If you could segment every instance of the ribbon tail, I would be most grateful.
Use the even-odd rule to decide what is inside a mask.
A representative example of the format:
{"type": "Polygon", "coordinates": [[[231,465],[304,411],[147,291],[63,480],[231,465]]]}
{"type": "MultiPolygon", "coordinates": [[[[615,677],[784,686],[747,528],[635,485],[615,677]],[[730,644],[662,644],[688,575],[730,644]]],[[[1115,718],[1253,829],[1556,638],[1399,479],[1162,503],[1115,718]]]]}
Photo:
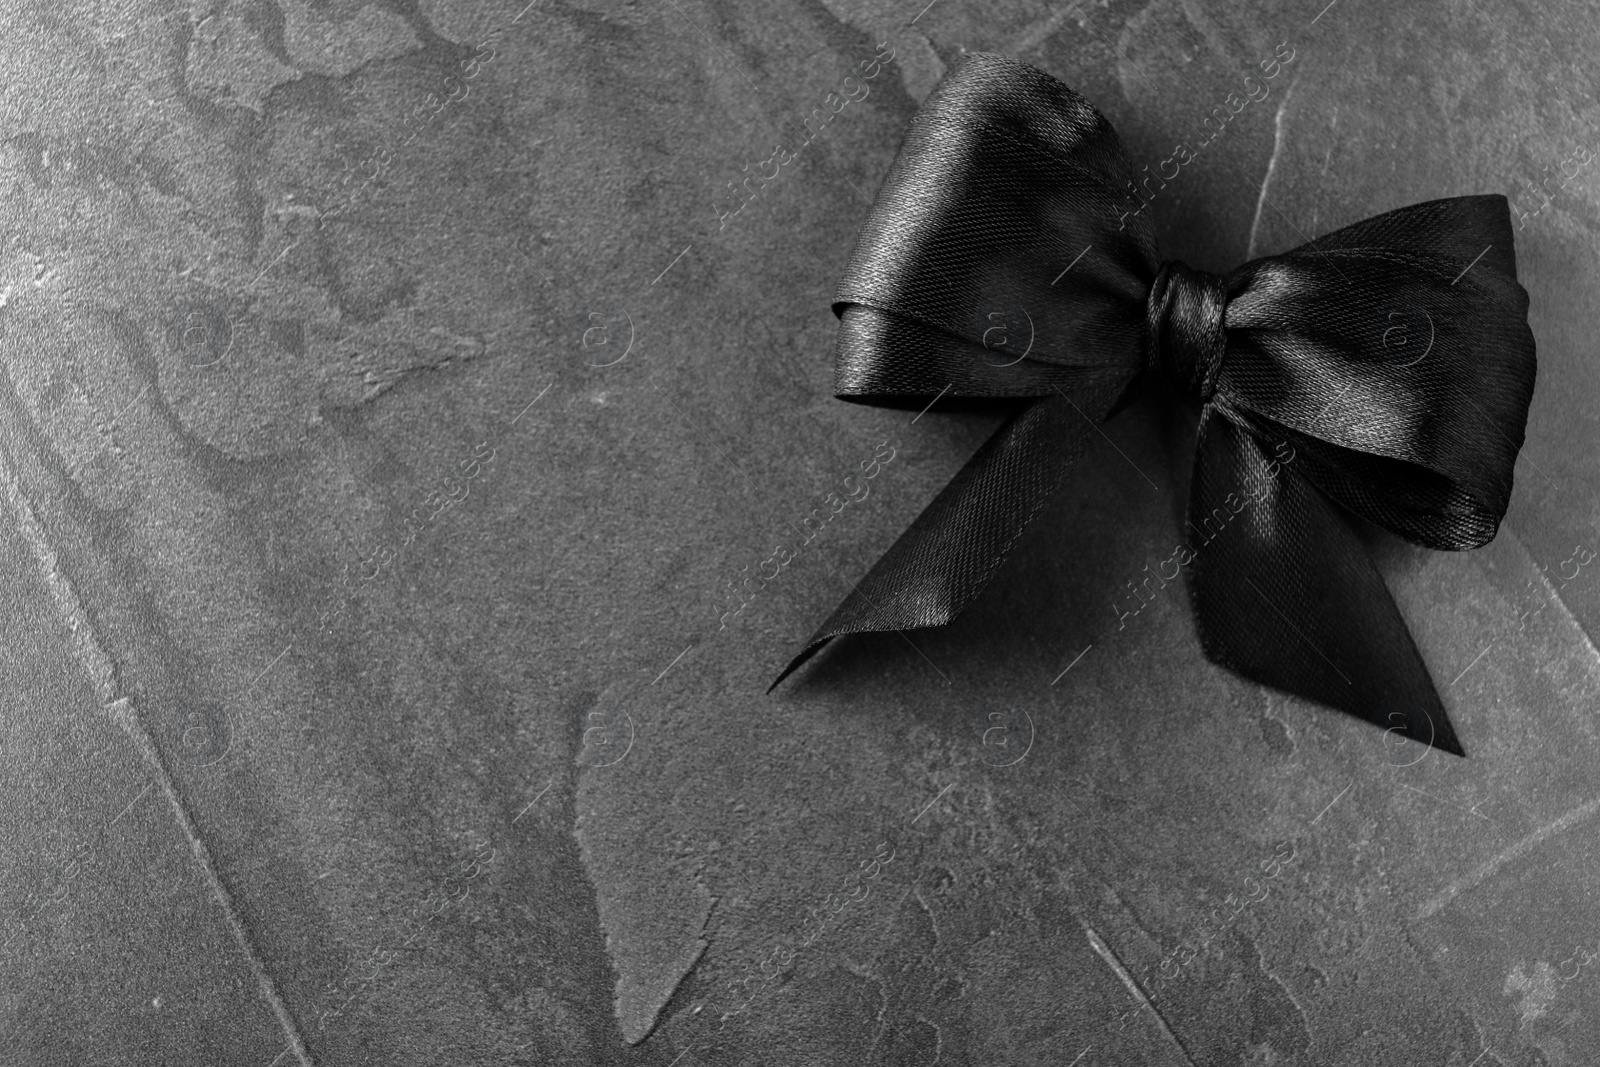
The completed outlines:
{"type": "Polygon", "coordinates": [[[1202,647],[1212,661],[1262,684],[1342,710],[1404,736],[1457,755],[1464,754],[1432,680],[1393,598],[1345,515],[1296,468],[1293,448],[1283,441],[1273,450],[1214,404],[1202,416],[1188,515],[1194,558],[1190,589],[1202,647]]]}
{"type": "Polygon", "coordinates": [[[1045,505],[1082,454],[1097,425],[1128,386],[1127,373],[1100,375],[1075,390],[1074,399],[1063,392],[1031,400],[1001,426],[868,572],[771,684],[770,691],[833,638],[848,633],[906,630],[949,623],[979,595],[1037,512],[1045,505]]]}

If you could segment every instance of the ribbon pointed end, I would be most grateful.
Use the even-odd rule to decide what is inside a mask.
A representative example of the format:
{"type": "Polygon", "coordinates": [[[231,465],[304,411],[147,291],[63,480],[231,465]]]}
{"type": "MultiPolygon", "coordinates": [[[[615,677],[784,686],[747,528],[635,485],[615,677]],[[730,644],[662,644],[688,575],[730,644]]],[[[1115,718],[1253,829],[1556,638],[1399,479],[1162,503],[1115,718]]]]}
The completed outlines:
{"type": "Polygon", "coordinates": [[[1466,758],[1466,754],[1448,719],[1441,715],[1440,721],[1435,724],[1436,728],[1431,742],[1433,747],[1457,757],[1466,758]]]}
{"type": "Polygon", "coordinates": [[[769,696],[786,678],[805,663],[832,639],[831,635],[813,639],[799,654],[795,656],[771,684],[766,692],[769,696]]]}

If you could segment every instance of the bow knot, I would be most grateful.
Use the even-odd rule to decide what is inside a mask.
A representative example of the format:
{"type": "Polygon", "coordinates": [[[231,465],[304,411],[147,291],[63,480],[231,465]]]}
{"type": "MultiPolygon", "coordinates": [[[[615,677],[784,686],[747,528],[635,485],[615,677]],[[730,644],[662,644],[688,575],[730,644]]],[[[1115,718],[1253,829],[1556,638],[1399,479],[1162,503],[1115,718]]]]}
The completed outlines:
{"type": "Polygon", "coordinates": [[[1190,268],[1180,260],[1163,261],[1147,297],[1148,370],[1163,373],[1184,392],[1208,402],[1213,394],[1225,352],[1224,316],[1228,294],[1224,278],[1190,268]]]}

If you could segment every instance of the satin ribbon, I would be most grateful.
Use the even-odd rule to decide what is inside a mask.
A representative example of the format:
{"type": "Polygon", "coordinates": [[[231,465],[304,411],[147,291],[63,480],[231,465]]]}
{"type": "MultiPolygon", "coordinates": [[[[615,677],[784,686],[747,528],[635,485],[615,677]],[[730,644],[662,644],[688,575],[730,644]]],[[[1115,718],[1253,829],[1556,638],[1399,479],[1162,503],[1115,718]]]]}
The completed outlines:
{"type": "Polygon", "coordinates": [[[1507,507],[1535,378],[1535,342],[1526,320],[1528,295],[1517,282],[1508,203],[1502,195],[1455,197],[1402,207],[1216,277],[1158,257],[1147,211],[1131,210],[1134,173],[1110,124],[1082,97],[1040,70],[999,55],[972,54],[947,75],[917,114],[864,224],[837,294],[836,396],[847,401],[917,410],[944,396],[1009,407],[1013,413],[859,583],[773,683],[774,687],[836,635],[945,625],[978,595],[1105,419],[1161,379],[1202,403],[1188,512],[1190,532],[1208,538],[1190,560],[1188,586],[1202,648],[1210,660],[1255,681],[1362,717],[1400,734],[1460,755],[1462,749],[1407,627],[1351,524],[1352,514],[1434,550],[1467,550],[1490,542],[1507,507]]]}

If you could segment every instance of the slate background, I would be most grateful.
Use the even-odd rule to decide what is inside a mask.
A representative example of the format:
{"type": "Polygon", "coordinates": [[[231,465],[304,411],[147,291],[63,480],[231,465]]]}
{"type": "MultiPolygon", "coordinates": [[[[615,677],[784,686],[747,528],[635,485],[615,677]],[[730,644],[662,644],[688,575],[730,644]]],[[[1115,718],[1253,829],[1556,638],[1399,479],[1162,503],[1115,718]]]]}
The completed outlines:
{"type": "Polygon", "coordinates": [[[115,4],[7,2],[0,274],[3,706],[0,716],[0,1044],[6,1064],[1371,1064],[1584,1064],[1600,1049],[1594,973],[1563,961],[1600,940],[1593,892],[1600,583],[1588,569],[1556,593],[1561,562],[1597,540],[1596,198],[1587,170],[1515,235],[1541,366],[1511,514],[1490,548],[1460,555],[1373,543],[1471,758],[1389,747],[1371,725],[1246,683],[1202,659],[1180,588],[1118,631],[1108,601],[1175,544],[1187,481],[1186,426],[1154,399],[1123,413],[973,610],[944,630],[841,641],[770,698],[771,676],[992,429],[992,417],[866,409],[831,399],[832,289],[907,119],[964,48],[1018,54],[1087,94],[1151,168],[1280,41],[1297,58],[1154,203],[1164,254],[1215,272],[1410,201],[1498,190],[1531,210],[1530,188],[1594,138],[1600,10],[1545,2],[973,2],[610,0],[492,4],[275,0],[115,4]],[[897,58],[751,206],[719,229],[712,199],[883,42],[897,58]],[[870,488],[725,629],[726,589],[887,437],[898,451],[870,488]],[[345,564],[360,572],[481,441],[495,459],[326,626],[345,564]],[[1136,1016],[1160,960],[1202,931],[1287,839],[1296,859],[1136,1016]],[[366,186],[346,177],[489,38],[495,56],[366,186]],[[881,842],[894,859],[793,958],[777,954],[881,842]]]}

